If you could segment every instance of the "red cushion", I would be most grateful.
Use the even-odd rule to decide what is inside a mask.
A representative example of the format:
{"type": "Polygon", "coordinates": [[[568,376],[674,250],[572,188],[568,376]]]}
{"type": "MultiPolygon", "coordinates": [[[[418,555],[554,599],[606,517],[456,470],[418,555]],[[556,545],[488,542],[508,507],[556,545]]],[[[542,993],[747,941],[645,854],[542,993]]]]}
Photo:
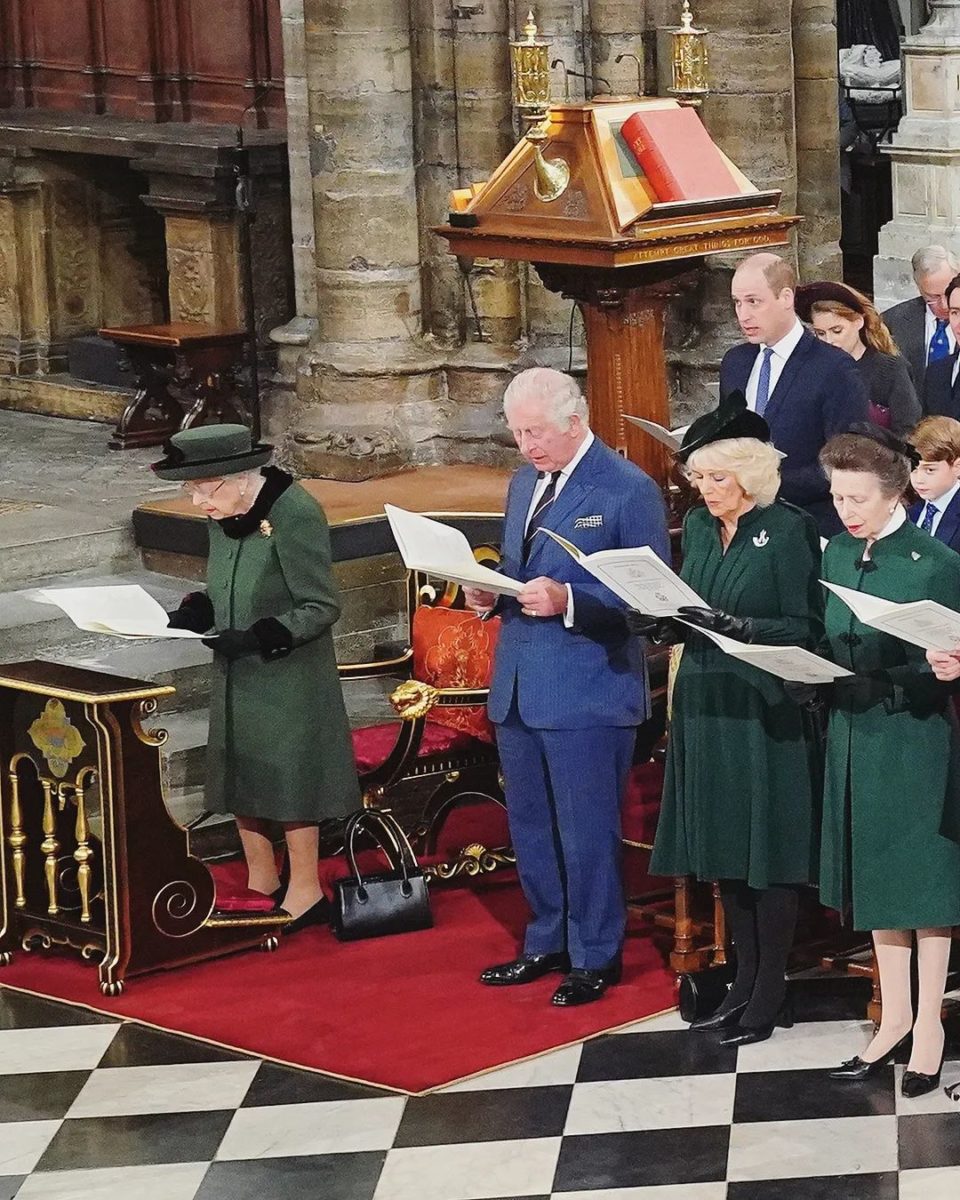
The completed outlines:
{"type": "MultiPolygon", "coordinates": [[[[362,774],[380,766],[387,758],[394,747],[400,732],[400,722],[390,722],[384,724],[359,728],[352,731],[353,751],[358,770],[362,774]]],[[[425,724],[423,735],[418,752],[418,757],[425,757],[469,749],[476,740],[471,734],[437,723],[432,716],[425,724]]]]}
{"type": "MultiPolygon", "coordinates": [[[[484,622],[472,612],[439,607],[421,606],[415,611],[412,624],[413,672],[414,679],[439,687],[475,688],[489,686],[500,623],[498,617],[484,622]]],[[[433,708],[430,721],[466,732],[486,742],[494,742],[493,729],[486,715],[485,706],[433,708]]]]}
{"type": "Polygon", "coordinates": [[[652,760],[646,763],[634,765],[629,773],[622,810],[622,836],[628,841],[652,845],[660,809],[664,772],[663,762],[652,760]]]}

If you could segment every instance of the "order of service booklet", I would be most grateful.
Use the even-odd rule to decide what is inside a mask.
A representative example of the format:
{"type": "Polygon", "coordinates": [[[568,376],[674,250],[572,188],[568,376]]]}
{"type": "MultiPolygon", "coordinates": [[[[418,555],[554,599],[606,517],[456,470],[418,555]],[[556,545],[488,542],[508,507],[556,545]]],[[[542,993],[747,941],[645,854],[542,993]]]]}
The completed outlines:
{"type": "Polygon", "coordinates": [[[680,618],[683,622],[712,640],[719,648],[732,657],[768,672],[784,680],[812,684],[827,683],[838,678],[851,675],[850,671],[798,646],[775,646],[741,642],[723,635],[704,629],[680,618]]]}
{"type": "Polygon", "coordinates": [[[408,570],[418,570],[461,585],[478,588],[499,594],[516,596],[525,585],[477,562],[466,536],[459,530],[441,522],[386,503],[384,509],[402,559],[408,570]]]}
{"type": "Polygon", "coordinates": [[[932,600],[923,600],[904,603],[889,601],[821,580],[822,584],[840,598],[861,622],[908,643],[927,650],[954,651],[960,648],[960,614],[932,600]]]}
{"type": "Polygon", "coordinates": [[[163,607],[139,585],[111,585],[74,588],[36,589],[31,595],[41,602],[57,606],[70,618],[77,627],[86,631],[132,639],[155,638],[198,638],[205,636],[188,630],[168,628],[167,614],[163,607]]]}

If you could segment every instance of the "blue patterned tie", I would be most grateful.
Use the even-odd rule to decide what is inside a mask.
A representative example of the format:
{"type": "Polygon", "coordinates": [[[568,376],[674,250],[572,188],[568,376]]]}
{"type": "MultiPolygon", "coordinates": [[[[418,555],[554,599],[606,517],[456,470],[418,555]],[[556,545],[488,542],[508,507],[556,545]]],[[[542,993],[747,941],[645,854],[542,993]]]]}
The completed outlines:
{"type": "Polygon", "coordinates": [[[949,356],[950,352],[949,340],[946,331],[947,321],[937,319],[936,324],[936,329],[931,339],[928,351],[928,364],[941,360],[949,356]]]}
{"type": "Polygon", "coordinates": [[[933,533],[933,529],[934,521],[939,510],[935,504],[931,502],[927,502],[921,524],[922,530],[931,534],[933,533]]]}
{"type": "Polygon", "coordinates": [[[758,415],[763,415],[769,402],[771,371],[771,359],[773,352],[772,347],[766,347],[763,351],[763,358],[760,369],[757,391],[755,410],[758,415]]]}

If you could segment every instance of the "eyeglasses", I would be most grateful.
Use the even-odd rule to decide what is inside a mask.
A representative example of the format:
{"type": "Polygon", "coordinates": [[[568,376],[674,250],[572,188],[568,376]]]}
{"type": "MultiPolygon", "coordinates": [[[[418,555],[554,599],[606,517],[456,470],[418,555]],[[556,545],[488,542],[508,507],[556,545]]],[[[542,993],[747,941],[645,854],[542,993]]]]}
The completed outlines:
{"type": "Polygon", "coordinates": [[[200,482],[188,481],[181,484],[181,490],[190,495],[198,495],[208,499],[215,495],[218,490],[224,486],[227,480],[223,479],[211,486],[211,482],[200,482]]]}

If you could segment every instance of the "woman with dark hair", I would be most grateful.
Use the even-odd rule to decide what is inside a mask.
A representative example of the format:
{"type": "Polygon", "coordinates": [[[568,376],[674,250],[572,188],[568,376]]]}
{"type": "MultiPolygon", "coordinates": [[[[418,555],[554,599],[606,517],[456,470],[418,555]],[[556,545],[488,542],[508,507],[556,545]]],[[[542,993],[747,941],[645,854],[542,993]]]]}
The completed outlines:
{"type": "MultiPolygon", "coordinates": [[[[955,829],[960,800],[953,788],[949,762],[960,746],[949,700],[950,686],[935,680],[922,650],[859,621],[837,594],[828,593],[825,611],[826,642],[821,652],[852,672],[826,689],[829,704],[820,882],[822,902],[852,918],[855,929],[872,930],[884,1007],[880,1027],[864,1051],[831,1072],[833,1078],[864,1080],[888,1062],[913,1029],[911,1055],[901,1087],[904,1096],[920,1096],[938,1086],[944,1041],[941,1014],[953,925],[960,923],[960,844],[945,832],[955,829]],[[915,1021],[911,1001],[911,962],[916,935],[919,996],[915,1021]]],[[[829,440],[819,458],[829,478],[834,504],[846,530],[831,540],[822,557],[825,581],[898,603],[931,599],[955,610],[960,602],[960,556],[907,520],[900,500],[908,485],[913,450],[884,430],[865,424],[829,440]]]]}
{"type": "Polygon", "coordinates": [[[796,311],[801,319],[810,324],[817,337],[851,355],[863,379],[871,408],[871,420],[903,437],[910,432],[922,417],[922,410],[910,372],[881,316],[868,298],[856,290],[843,284],[825,281],[801,285],[796,291],[796,311]]]}

